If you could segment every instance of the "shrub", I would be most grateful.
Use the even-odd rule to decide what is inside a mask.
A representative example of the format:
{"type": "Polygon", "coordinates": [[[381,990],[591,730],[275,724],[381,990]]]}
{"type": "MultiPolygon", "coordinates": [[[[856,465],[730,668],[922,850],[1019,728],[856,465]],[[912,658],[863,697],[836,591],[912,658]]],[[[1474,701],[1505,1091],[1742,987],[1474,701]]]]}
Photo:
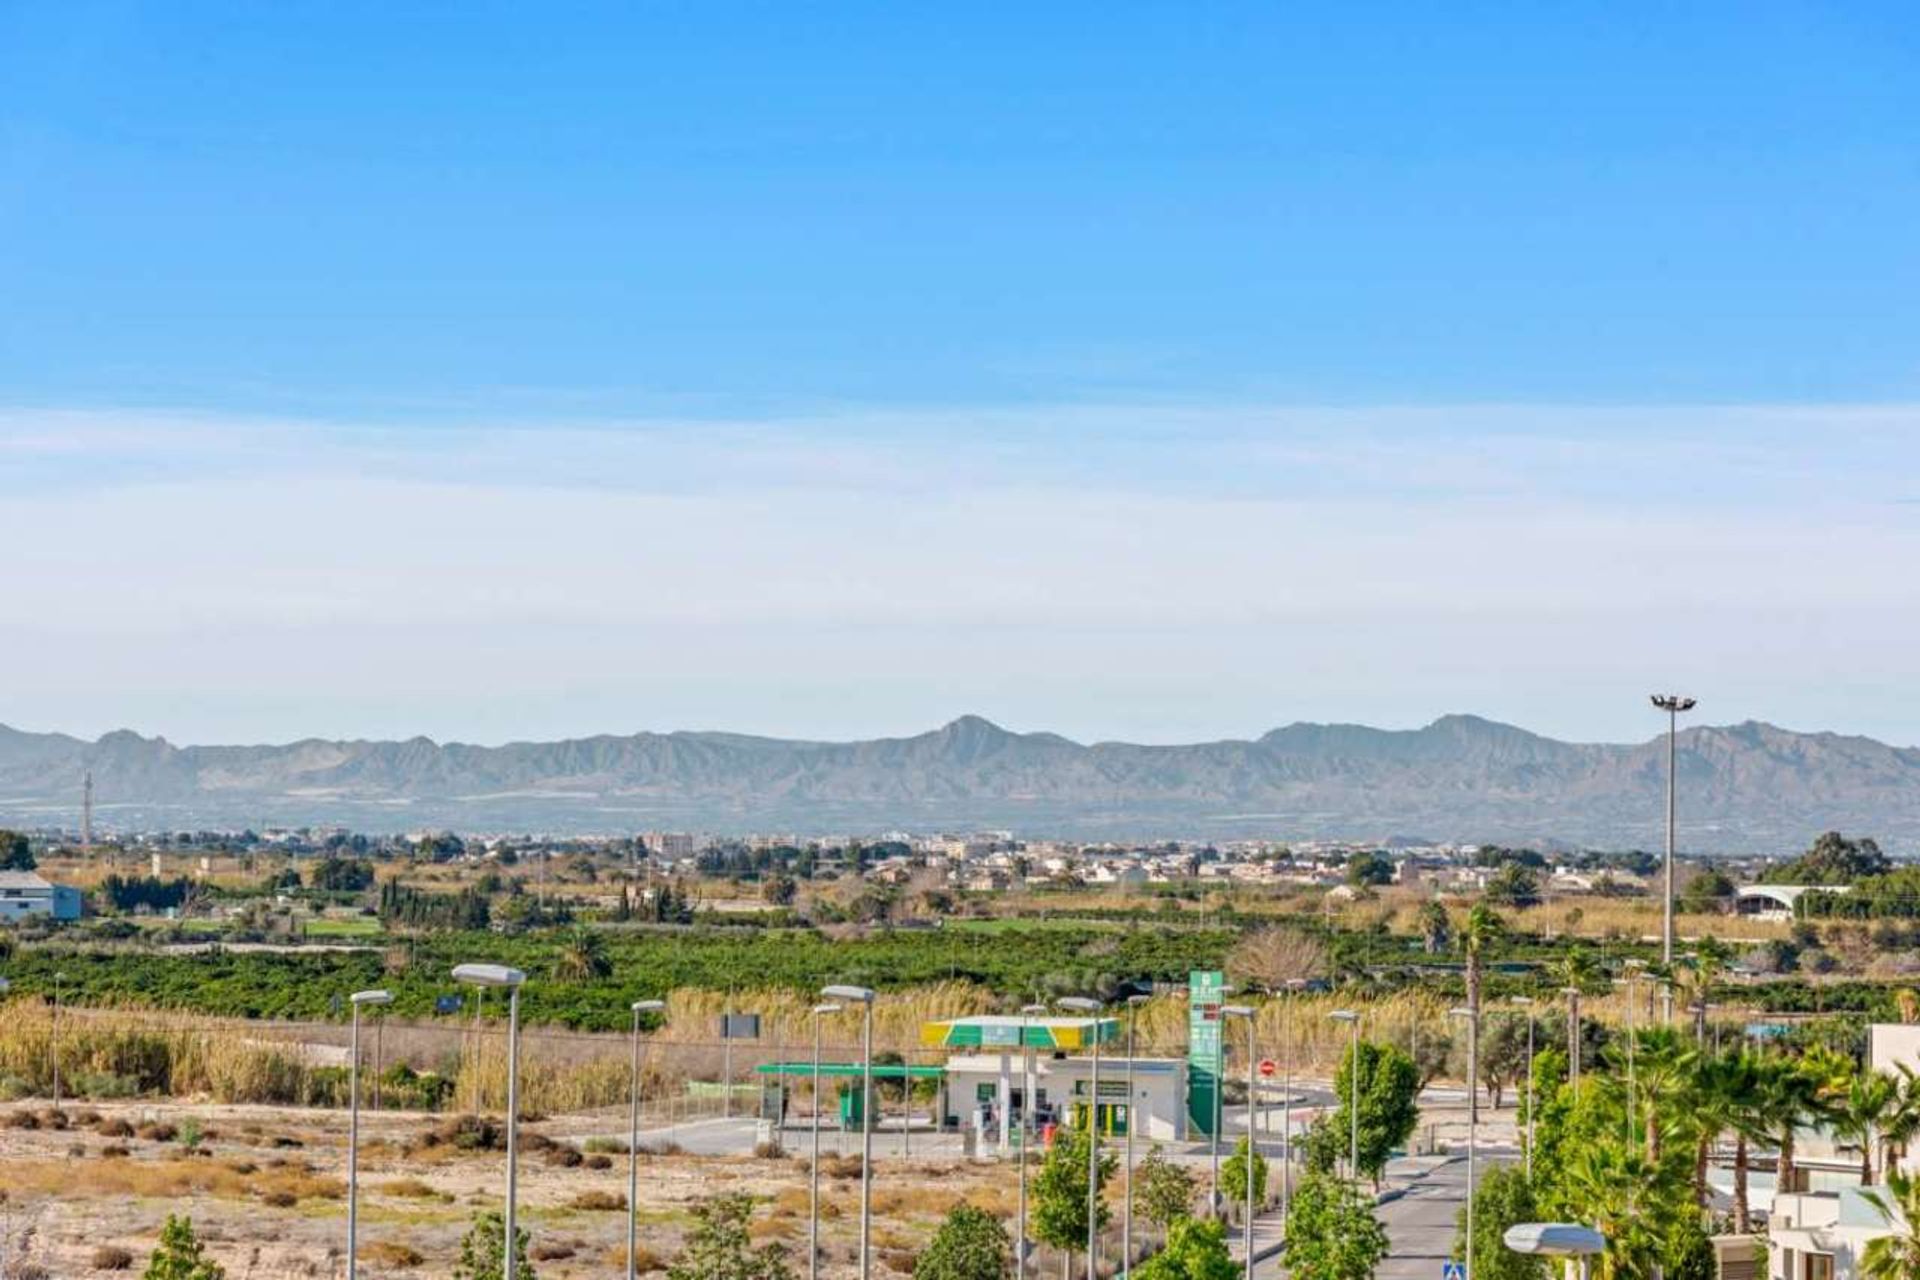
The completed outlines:
{"type": "MultiPolygon", "coordinates": [[[[477,1215],[461,1244],[459,1259],[452,1274],[454,1280],[492,1280],[503,1273],[506,1249],[504,1220],[499,1213],[487,1212],[477,1215]]],[[[513,1249],[515,1280],[537,1280],[536,1272],[527,1260],[529,1234],[516,1226],[513,1249]]]]}
{"type": "Polygon", "coordinates": [[[203,1247],[195,1235],[190,1219],[169,1215],[143,1276],[143,1280],[225,1280],[225,1270],[204,1255],[203,1247]]]}
{"type": "Polygon", "coordinates": [[[1165,1249],[1134,1270],[1139,1280],[1235,1280],[1241,1270],[1232,1260],[1227,1249],[1223,1224],[1216,1220],[1198,1220],[1184,1218],[1171,1225],[1165,1249]]]}
{"type": "Polygon", "coordinates": [[[712,1197],[693,1208],[695,1224],[678,1259],[667,1271],[668,1280],[793,1280],[793,1273],[785,1258],[785,1247],[776,1243],[754,1248],[748,1228],[753,1199],[742,1192],[712,1197]]]}
{"type": "Polygon", "coordinates": [[[410,1269],[420,1266],[424,1261],[423,1255],[409,1246],[393,1241],[377,1241],[361,1247],[361,1257],[389,1269],[410,1269]]]}
{"type": "Polygon", "coordinates": [[[112,1245],[102,1245],[95,1248],[90,1255],[90,1268],[97,1271],[122,1271],[131,1269],[134,1258],[133,1252],[123,1247],[112,1245]]]}
{"type": "Polygon", "coordinates": [[[569,1207],[576,1210],[598,1212],[615,1212],[624,1211],[626,1207],[625,1195],[599,1190],[578,1193],[569,1203],[569,1207]]]}
{"type": "Polygon", "coordinates": [[[1012,1268],[1011,1241],[998,1217],[963,1202],[951,1210],[912,1268],[916,1280],[1002,1280],[1012,1268]]]}

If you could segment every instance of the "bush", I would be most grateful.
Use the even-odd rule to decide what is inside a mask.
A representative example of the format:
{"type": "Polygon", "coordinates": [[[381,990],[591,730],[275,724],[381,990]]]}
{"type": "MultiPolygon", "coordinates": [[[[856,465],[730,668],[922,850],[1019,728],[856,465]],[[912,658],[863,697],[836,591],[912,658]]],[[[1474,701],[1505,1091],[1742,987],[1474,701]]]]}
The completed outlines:
{"type": "Polygon", "coordinates": [[[361,1255],[364,1259],[389,1269],[410,1269],[420,1266],[424,1261],[423,1255],[409,1246],[393,1241],[377,1241],[361,1247],[361,1255]]]}
{"type": "MultiPolygon", "coordinates": [[[[489,1212],[477,1215],[461,1244],[460,1256],[452,1274],[454,1280],[492,1280],[503,1273],[505,1260],[505,1225],[501,1214],[489,1212]]],[[[528,1232],[516,1226],[514,1250],[516,1280],[537,1280],[536,1272],[527,1260],[528,1232]]]]}
{"type": "Polygon", "coordinates": [[[578,1193],[569,1203],[570,1208],[581,1211],[596,1212],[620,1212],[626,1209],[626,1200],[625,1195],[599,1190],[578,1193]]]}
{"type": "Polygon", "coordinates": [[[90,1268],[97,1271],[123,1271],[131,1269],[134,1259],[133,1253],[124,1247],[112,1245],[103,1245],[95,1248],[90,1255],[90,1268]]]}
{"type": "Polygon", "coordinates": [[[1012,1269],[1011,1241],[999,1218],[974,1206],[962,1203],[952,1209],[914,1265],[912,1273],[917,1280],[1002,1280],[1012,1269]]]}
{"type": "Polygon", "coordinates": [[[1186,1218],[1175,1222],[1170,1229],[1166,1247],[1133,1271],[1140,1280],[1235,1280],[1241,1270],[1233,1261],[1226,1246],[1224,1225],[1217,1220],[1197,1220],[1186,1218]]]}
{"type": "Polygon", "coordinates": [[[225,1280],[225,1270],[204,1255],[203,1247],[195,1235],[190,1219],[169,1215],[162,1229],[159,1242],[152,1254],[142,1280],[225,1280]]]}
{"type": "Polygon", "coordinates": [[[1169,1161],[1160,1147],[1156,1145],[1135,1169],[1137,1206],[1143,1217],[1165,1230],[1176,1220],[1190,1215],[1195,1189],[1194,1175],[1186,1167],[1169,1161]]]}
{"type": "Polygon", "coordinates": [[[753,1200],[744,1193],[718,1195],[694,1207],[695,1225],[687,1237],[681,1255],[667,1271],[668,1280],[793,1280],[793,1271],[786,1261],[784,1246],[774,1243],[754,1248],[748,1227],[753,1200]]]}

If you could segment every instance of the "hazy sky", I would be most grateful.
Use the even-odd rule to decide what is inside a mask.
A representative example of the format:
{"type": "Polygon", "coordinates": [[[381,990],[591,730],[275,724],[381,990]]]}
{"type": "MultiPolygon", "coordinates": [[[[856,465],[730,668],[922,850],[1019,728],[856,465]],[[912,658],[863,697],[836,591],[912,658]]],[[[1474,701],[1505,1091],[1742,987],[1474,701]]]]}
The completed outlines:
{"type": "Polygon", "coordinates": [[[477,6],[60,4],[0,7],[0,723],[92,733],[124,724],[184,741],[420,733],[479,740],[711,726],[824,737],[918,730],[967,711],[1086,738],[1250,735],[1297,717],[1407,725],[1468,709],[1570,737],[1628,739],[1652,733],[1651,687],[1696,691],[1707,715],[1920,740],[1920,24],[1906,5],[1486,6],[477,6]]]}

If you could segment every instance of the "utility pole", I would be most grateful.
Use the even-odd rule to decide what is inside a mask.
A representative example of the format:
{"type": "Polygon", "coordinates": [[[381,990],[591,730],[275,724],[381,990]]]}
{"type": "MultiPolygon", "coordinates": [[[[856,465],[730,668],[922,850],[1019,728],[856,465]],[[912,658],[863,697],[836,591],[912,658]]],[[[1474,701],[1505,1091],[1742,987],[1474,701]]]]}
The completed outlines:
{"type": "MultiPolygon", "coordinates": [[[[1676,741],[1678,713],[1692,710],[1698,703],[1694,697],[1675,694],[1656,694],[1651,696],[1652,706],[1669,714],[1669,731],[1667,737],[1667,766],[1662,965],[1670,970],[1673,960],[1675,893],[1676,741]]],[[[1666,1021],[1671,1023],[1672,999],[1670,989],[1665,998],[1666,1021]]]]}

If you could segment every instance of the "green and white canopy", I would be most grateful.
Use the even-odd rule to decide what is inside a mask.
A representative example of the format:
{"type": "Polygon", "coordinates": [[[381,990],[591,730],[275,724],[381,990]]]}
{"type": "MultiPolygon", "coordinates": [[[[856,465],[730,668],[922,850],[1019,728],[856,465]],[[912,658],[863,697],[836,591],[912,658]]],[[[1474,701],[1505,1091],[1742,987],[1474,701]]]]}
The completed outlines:
{"type": "Polygon", "coordinates": [[[966,1048],[1015,1048],[1023,1045],[1038,1049],[1079,1050],[1089,1049],[1096,1040],[1104,1044],[1120,1040],[1122,1029],[1120,1019],[1100,1018],[1003,1015],[984,1015],[923,1023],[920,1036],[922,1044],[931,1047],[966,1048]]]}

